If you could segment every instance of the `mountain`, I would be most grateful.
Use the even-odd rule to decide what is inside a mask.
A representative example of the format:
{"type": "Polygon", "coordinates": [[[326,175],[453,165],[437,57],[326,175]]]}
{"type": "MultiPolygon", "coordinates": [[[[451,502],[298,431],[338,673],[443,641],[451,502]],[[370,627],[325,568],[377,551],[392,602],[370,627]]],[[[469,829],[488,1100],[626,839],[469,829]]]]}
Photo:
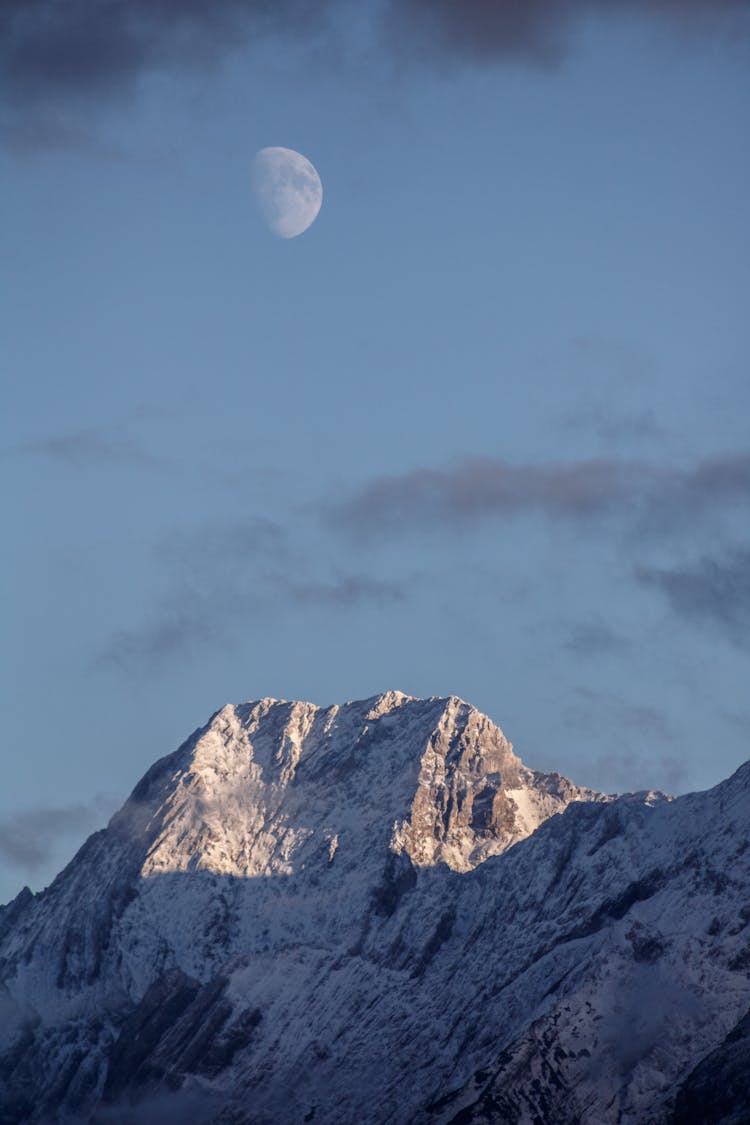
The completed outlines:
{"type": "Polygon", "coordinates": [[[585,1125],[750,1121],[750,763],[713,790],[673,800],[655,792],[610,798],[524,766],[493,722],[458,698],[422,700],[390,693],[332,708],[270,700],[225,707],[176,751],[152,766],[106,829],[93,835],[49,888],[34,896],[27,889],[0,911],[0,1123],[160,1122],[452,1125],[585,1125]]]}

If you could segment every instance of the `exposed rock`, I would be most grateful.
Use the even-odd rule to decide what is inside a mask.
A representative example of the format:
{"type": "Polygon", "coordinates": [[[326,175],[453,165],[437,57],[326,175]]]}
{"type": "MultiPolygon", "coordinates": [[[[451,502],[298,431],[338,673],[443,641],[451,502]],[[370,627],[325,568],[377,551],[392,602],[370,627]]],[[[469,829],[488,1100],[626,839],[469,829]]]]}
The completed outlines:
{"type": "Polygon", "coordinates": [[[45,893],[20,895],[0,915],[0,1124],[9,1125],[178,1119],[244,1125],[313,1121],[327,1125],[436,1125],[476,1121],[530,1125],[663,1125],[713,1098],[734,1121],[748,1087],[744,1031],[731,1036],[750,1005],[750,977],[746,963],[750,917],[750,765],[710,792],[671,801],[656,793],[610,799],[524,766],[492,722],[456,698],[420,700],[388,692],[371,700],[327,708],[268,700],[224,708],[175,752],[151,768],[104,832],[95,833],[45,893]]]}

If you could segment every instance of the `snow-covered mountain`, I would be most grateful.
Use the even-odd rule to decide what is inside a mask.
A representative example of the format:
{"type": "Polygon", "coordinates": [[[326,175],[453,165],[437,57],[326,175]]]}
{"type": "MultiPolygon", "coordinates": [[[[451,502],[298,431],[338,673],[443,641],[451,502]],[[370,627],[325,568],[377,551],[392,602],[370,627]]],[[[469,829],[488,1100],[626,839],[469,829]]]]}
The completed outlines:
{"type": "Polygon", "coordinates": [[[750,763],[712,791],[672,800],[653,793],[610,798],[524,766],[493,722],[457,698],[420,700],[390,691],[373,699],[329,708],[272,700],[225,707],[179,749],[151,768],[106,829],[93,835],[52,885],[38,896],[25,891],[0,912],[0,1122],[183,1122],[439,1125],[481,1122],[527,1125],[750,1122],[750,763]]]}

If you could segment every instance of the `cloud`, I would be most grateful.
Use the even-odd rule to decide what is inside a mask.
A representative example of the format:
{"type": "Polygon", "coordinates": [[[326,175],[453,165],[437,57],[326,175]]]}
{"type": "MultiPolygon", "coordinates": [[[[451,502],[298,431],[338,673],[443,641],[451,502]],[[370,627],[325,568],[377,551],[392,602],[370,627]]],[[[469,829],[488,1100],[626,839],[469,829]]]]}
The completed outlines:
{"type": "Polygon", "coordinates": [[[609,447],[622,443],[636,441],[652,441],[664,438],[665,432],[652,410],[618,416],[612,413],[611,407],[595,406],[580,411],[568,413],[562,420],[561,426],[565,431],[578,430],[593,431],[599,439],[609,447]]]}
{"type": "Polygon", "coordinates": [[[584,686],[580,686],[573,691],[576,701],[568,705],[565,711],[566,724],[579,730],[595,733],[603,727],[663,739],[671,739],[672,735],[665,714],[651,706],[630,703],[615,694],[598,691],[584,686]]]}
{"type": "Polygon", "coordinates": [[[92,0],[2,0],[0,7],[0,144],[15,157],[26,157],[45,150],[85,153],[98,159],[119,161],[133,159],[127,153],[97,136],[91,126],[93,117],[110,103],[130,100],[144,79],[159,73],[213,72],[228,58],[274,36],[316,50],[329,29],[328,10],[340,6],[340,0],[92,0]]]}
{"type": "Polygon", "coordinates": [[[229,52],[267,34],[279,33],[288,38],[313,38],[325,25],[326,0],[214,0],[113,0],[93,4],[88,0],[4,0],[0,13],[0,70],[4,102],[14,104],[55,104],[58,99],[73,96],[94,99],[116,95],[130,89],[142,75],[168,67],[204,68],[214,66],[229,52]]]}
{"type": "Polygon", "coordinates": [[[616,632],[602,620],[593,620],[578,624],[571,631],[564,645],[567,650],[577,655],[587,657],[598,657],[602,655],[623,653],[630,648],[630,642],[616,632]]]}
{"type": "Polygon", "coordinates": [[[329,581],[300,581],[290,580],[285,576],[276,576],[273,582],[279,593],[284,594],[299,605],[323,608],[348,608],[367,603],[381,606],[404,600],[406,592],[404,584],[381,580],[363,574],[346,574],[329,581]]]}
{"type": "MultiPolygon", "coordinates": [[[[60,127],[46,123],[58,121],[61,104],[92,105],[131,93],[143,76],[166,69],[203,70],[217,67],[229,54],[246,49],[272,35],[307,44],[328,41],[343,56],[352,50],[353,24],[346,5],[336,0],[134,0],[3,0],[0,10],[0,102],[5,108],[8,129],[8,113],[37,123],[26,136],[15,134],[22,145],[30,143],[35,128],[37,143],[61,144],[60,127]]],[[[665,17],[687,26],[699,24],[704,30],[746,13],[750,0],[615,0],[604,6],[593,0],[382,0],[375,6],[373,23],[381,55],[412,59],[430,57],[493,61],[515,60],[548,66],[560,60],[578,23],[590,14],[618,12],[665,17]]]]}
{"type": "Polygon", "coordinates": [[[193,1086],[174,1091],[162,1091],[131,1102],[97,1109],[93,1125],[169,1125],[184,1125],[189,1122],[193,1125],[204,1125],[216,1119],[223,1106],[219,1094],[193,1086]]]}
{"type": "Polygon", "coordinates": [[[186,570],[197,580],[211,578],[220,569],[228,579],[235,572],[245,570],[250,562],[279,566],[290,561],[291,549],[288,531],[278,521],[262,516],[249,515],[232,521],[208,521],[196,528],[172,533],[157,545],[157,554],[161,560],[176,569],[186,570]]]}
{"type": "Polygon", "coordinates": [[[139,625],[116,631],[99,654],[98,663],[119,665],[124,668],[153,667],[165,664],[178,657],[220,647],[233,647],[237,630],[254,614],[262,614],[266,607],[259,573],[284,571],[289,565],[288,535],[281,525],[267,518],[250,516],[233,522],[211,521],[191,530],[173,532],[155,546],[156,561],[162,571],[166,592],[157,602],[150,616],[139,625]]]}
{"type": "Polygon", "coordinates": [[[395,534],[432,527],[450,527],[536,512],[545,516],[576,521],[617,514],[633,518],[641,531],[654,533],[695,520],[697,516],[724,504],[747,503],[750,499],[750,453],[706,459],[689,468],[674,468],[647,461],[600,458],[566,463],[512,464],[500,459],[471,457],[446,468],[423,467],[403,474],[374,478],[348,499],[328,506],[322,514],[328,522],[361,538],[384,532],[395,534]]]}
{"type": "Polygon", "coordinates": [[[576,775],[595,788],[606,790],[632,791],[634,784],[643,788],[662,788],[671,793],[683,791],[688,780],[688,770],[685,762],[676,751],[663,747],[675,744],[675,734],[665,713],[649,704],[633,703],[617,694],[580,686],[573,690],[571,702],[563,710],[563,722],[568,729],[593,740],[601,749],[587,761],[580,761],[576,775]]]}
{"type": "Polygon", "coordinates": [[[403,601],[411,585],[410,579],[398,581],[330,568],[323,559],[293,543],[289,532],[275,521],[260,517],[248,517],[230,524],[211,523],[187,533],[173,535],[157,546],[157,556],[163,565],[168,593],[157,604],[151,616],[139,626],[115,632],[98,656],[98,663],[113,664],[129,669],[154,668],[208,649],[234,647],[254,624],[295,611],[320,610],[344,613],[369,605],[384,607],[403,601]]]}
{"type": "Polygon", "coordinates": [[[21,158],[32,156],[41,151],[84,154],[105,163],[121,164],[128,160],[128,156],[120,146],[99,138],[90,131],[60,118],[59,114],[49,113],[44,115],[11,120],[0,120],[0,144],[14,156],[21,158]]]}
{"type": "Polygon", "coordinates": [[[173,408],[165,408],[157,404],[141,403],[122,416],[106,423],[73,430],[62,430],[27,439],[1,451],[4,457],[14,456],[42,458],[77,467],[107,463],[129,463],[163,465],[163,460],[149,451],[140,440],[130,435],[133,429],[140,430],[149,423],[171,421],[177,416],[173,408]]]}
{"type": "MultiPolygon", "coordinates": [[[[586,1063],[589,1074],[607,1081],[626,1082],[649,1055],[657,1054],[673,1027],[688,1028],[701,1025],[705,1019],[705,1002],[681,979],[672,959],[667,957],[654,963],[633,963],[626,952],[625,964],[631,963],[620,979],[617,1002],[609,1012],[606,1027],[602,1029],[595,1055],[586,1063]]],[[[637,943],[639,936],[652,939],[657,958],[668,944],[661,936],[656,923],[651,923],[647,928],[636,922],[625,936],[628,941],[637,943]]]]}
{"type": "MultiPolygon", "coordinates": [[[[601,751],[592,757],[584,759],[577,757],[575,772],[576,782],[583,782],[598,791],[620,793],[655,789],[675,796],[690,788],[690,773],[686,761],[675,752],[663,751],[650,747],[645,753],[620,741],[619,745],[611,749],[601,751]]],[[[599,740],[607,737],[607,732],[602,725],[597,734],[599,740]]]]}
{"type": "Polygon", "coordinates": [[[152,619],[139,627],[115,632],[100,652],[98,659],[100,663],[118,665],[122,667],[137,667],[146,664],[150,667],[168,662],[174,656],[228,644],[231,635],[223,616],[194,604],[186,603],[160,606],[152,619]]]}
{"type": "Polygon", "coordinates": [[[29,873],[37,872],[53,859],[61,842],[84,836],[107,820],[114,810],[116,803],[113,799],[100,794],[87,803],[56,807],[31,809],[13,813],[0,819],[0,860],[29,873]]]}
{"type": "Polygon", "coordinates": [[[636,577],[642,584],[659,590],[667,599],[675,613],[693,622],[706,623],[718,628],[735,643],[743,647],[750,646],[750,549],[735,549],[719,557],[706,556],[691,566],[665,569],[642,567],[636,569],[636,577]]]}
{"type": "Polygon", "coordinates": [[[368,605],[383,607],[405,600],[407,583],[383,581],[364,574],[345,574],[326,580],[313,579],[282,573],[264,573],[253,576],[254,589],[250,592],[240,588],[209,589],[196,596],[174,599],[158,606],[151,619],[139,627],[115,632],[99,655],[99,662],[133,668],[162,666],[174,660],[209,649],[234,648],[242,634],[256,621],[267,618],[268,614],[282,615],[293,608],[347,612],[368,605]]]}
{"type": "Polygon", "coordinates": [[[76,467],[106,462],[111,463],[128,463],[153,464],[158,460],[136,442],[128,438],[116,436],[105,431],[91,428],[74,432],[30,440],[16,447],[12,452],[24,456],[45,458],[76,467]]]}
{"type": "Polygon", "coordinates": [[[727,26],[737,28],[732,16],[742,16],[749,7],[748,0],[611,0],[605,6],[594,0],[388,0],[387,19],[392,42],[401,44],[401,51],[411,53],[418,49],[421,54],[484,62],[516,60],[548,67],[556,65],[566,53],[577,26],[588,16],[617,13],[666,17],[683,26],[699,26],[702,30],[727,26]]]}

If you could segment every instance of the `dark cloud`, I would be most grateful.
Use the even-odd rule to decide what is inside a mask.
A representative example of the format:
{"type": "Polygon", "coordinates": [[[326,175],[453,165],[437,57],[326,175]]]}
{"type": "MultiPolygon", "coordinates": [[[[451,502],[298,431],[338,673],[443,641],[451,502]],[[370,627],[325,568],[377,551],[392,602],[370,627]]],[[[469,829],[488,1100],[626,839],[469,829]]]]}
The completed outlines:
{"type": "Polygon", "coordinates": [[[325,508],[324,517],[330,522],[361,537],[386,532],[396,533],[433,526],[441,527],[539,511],[549,517],[577,520],[625,513],[645,534],[680,525],[720,505],[750,502],[750,455],[742,454],[707,459],[688,469],[675,469],[652,462],[603,458],[575,462],[515,465],[499,459],[470,458],[446,468],[419,468],[401,475],[379,477],[365,484],[352,498],[325,508]]]}
{"type": "Polygon", "coordinates": [[[2,0],[0,7],[0,143],[12,154],[23,157],[42,151],[84,152],[97,158],[120,160],[128,156],[99,138],[91,127],[93,115],[111,100],[130,97],[145,76],[164,71],[209,71],[220,65],[226,57],[274,34],[316,47],[328,23],[327,12],[341,0],[97,0],[2,0]]]}
{"type": "Polygon", "coordinates": [[[567,650],[577,655],[585,657],[597,657],[607,654],[620,654],[629,650],[631,642],[614,631],[611,627],[601,620],[594,620],[576,625],[571,631],[564,645],[567,650]]]}
{"type": "Polygon", "coordinates": [[[129,668],[147,665],[149,669],[167,662],[174,657],[218,647],[231,647],[232,634],[225,621],[225,613],[217,613],[217,607],[203,608],[195,601],[161,606],[149,621],[136,628],[116,631],[99,654],[99,662],[129,668]]]}
{"type": "Polygon", "coordinates": [[[567,414],[562,421],[562,429],[569,431],[573,430],[593,432],[607,447],[635,441],[652,441],[664,438],[665,432],[658,422],[652,410],[626,415],[615,415],[610,407],[597,406],[567,414]]]}
{"type": "Polygon", "coordinates": [[[735,643],[743,647],[750,647],[750,549],[737,549],[718,557],[706,556],[694,565],[667,569],[641,567],[636,570],[636,576],[641,583],[656,589],[665,595],[675,613],[691,621],[705,623],[717,627],[735,643]]]}
{"type": "Polygon", "coordinates": [[[6,101],[42,103],[71,94],[98,98],[126,90],[144,73],[172,66],[205,67],[215,65],[226,53],[262,36],[275,32],[307,38],[322,30],[328,2],[322,0],[184,0],[53,0],[4,0],[0,12],[0,69],[6,101]]]}
{"type": "Polygon", "coordinates": [[[178,415],[174,409],[142,402],[123,416],[106,422],[74,430],[65,429],[28,438],[2,451],[2,456],[38,457],[78,467],[105,463],[125,462],[163,465],[163,460],[151,453],[133,433],[143,429],[144,425],[173,421],[178,415]]]}
{"type": "Polygon", "coordinates": [[[341,576],[331,581],[300,581],[290,580],[283,576],[279,576],[275,583],[279,592],[286,595],[299,605],[323,608],[348,608],[367,603],[381,606],[404,600],[406,592],[405,584],[380,580],[366,575],[351,574],[341,576]]]}
{"type": "Polygon", "coordinates": [[[547,67],[557,64],[566,52],[577,26],[589,15],[629,14],[664,17],[684,26],[698,25],[702,30],[725,26],[736,31],[736,21],[731,17],[743,16],[749,8],[748,0],[609,0],[605,5],[599,0],[388,0],[387,17],[392,42],[408,53],[420,48],[421,54],[481,61],[512,60],[528,61],[547,67]]]}
{"type": "Polygon", "coordinates": [[[114,463],[125,462],[147,464],[155,463],[157,459],[134,440],[93,428],[64,434],[54,435],[28,441],[16,447],[12,452],[20,455],[45,458],[73,466],[83,466],[105,462],[114,463]]]}
{"type": "Polygon", "coordinates": [[[421,467],[405,474],[379,477],[366,484],[353,498],[330,509],[329,516],[340,525],[362,533],[384,530],[402,530],[435,523],[476,522],[498,515],[510,515],[532,510],[576,516],[598,512],[624,501],[636,490],[646,470],[635,463],[619,463],[602,459],[568,464],[514,465],[498,459],[472,457],[447,468],[421,467]]]}
{"type": "MultiPolygon", "coordinates": [[[[346,37],[348,6],[337,0],[158,0],[3,0],[0,10],[0,98],[6,112],[27,117],[30,111],[40,141],[44,143],[48,113],[55,121],[61,103],[93,103],[131,91],[145,74],[170,68],[204,69],[216,67],[226,56],[273,35],[308,44],[329,40],[343,56],[351,47],[346,37]]],[[[375,7],[374,26],[383,30],[380,47],[388,54],[411,59],[434,56],[490,61],[512,59],[548,65],[560,59],[578,22],[590,14],[619,12],[672,17],[675,22],[709,28],[746,13],[750,0],[613,0],[605,6],[595,0],[381,0],[375,7]]],[[[54,130],[53,143],[58,145],[62,134],[54,130]]]]}
{"type": "Polygon", "coordinates": [[[73,123],[64,121],[58,114],[50,114],[0,120],[0,145],[16,157],[22,158],[35,155],[41,151],[81,154],[105,163],[123,164],[130,159],[121,147],[96,137],[93,133],[73,123]]]}
{"type": "Polygon", "coordinates": [[[170,566],[186,569],[198,579],[208,579],[221,569],[227,578],[238,570],[244,571],[251,561],[255,564],[260,561],[277,566],[287,563],[292,555],[288,532],[279,522],[263,516],[248,516],[232,522],[218,521],[205,523],[200,528],[174,532],[157,546],[157,555],[170,566]]]}
{"type": "Polygon", "coordinates": [[[115,802],[106,796],[98,795],[91,802],[60,807],[31,809],[7,815],[0,820],[0,861],[29,873],[37,872],[55,857],[61,843],[76,837],[82,837],[105,822],[114,810],[115,802]]]}

